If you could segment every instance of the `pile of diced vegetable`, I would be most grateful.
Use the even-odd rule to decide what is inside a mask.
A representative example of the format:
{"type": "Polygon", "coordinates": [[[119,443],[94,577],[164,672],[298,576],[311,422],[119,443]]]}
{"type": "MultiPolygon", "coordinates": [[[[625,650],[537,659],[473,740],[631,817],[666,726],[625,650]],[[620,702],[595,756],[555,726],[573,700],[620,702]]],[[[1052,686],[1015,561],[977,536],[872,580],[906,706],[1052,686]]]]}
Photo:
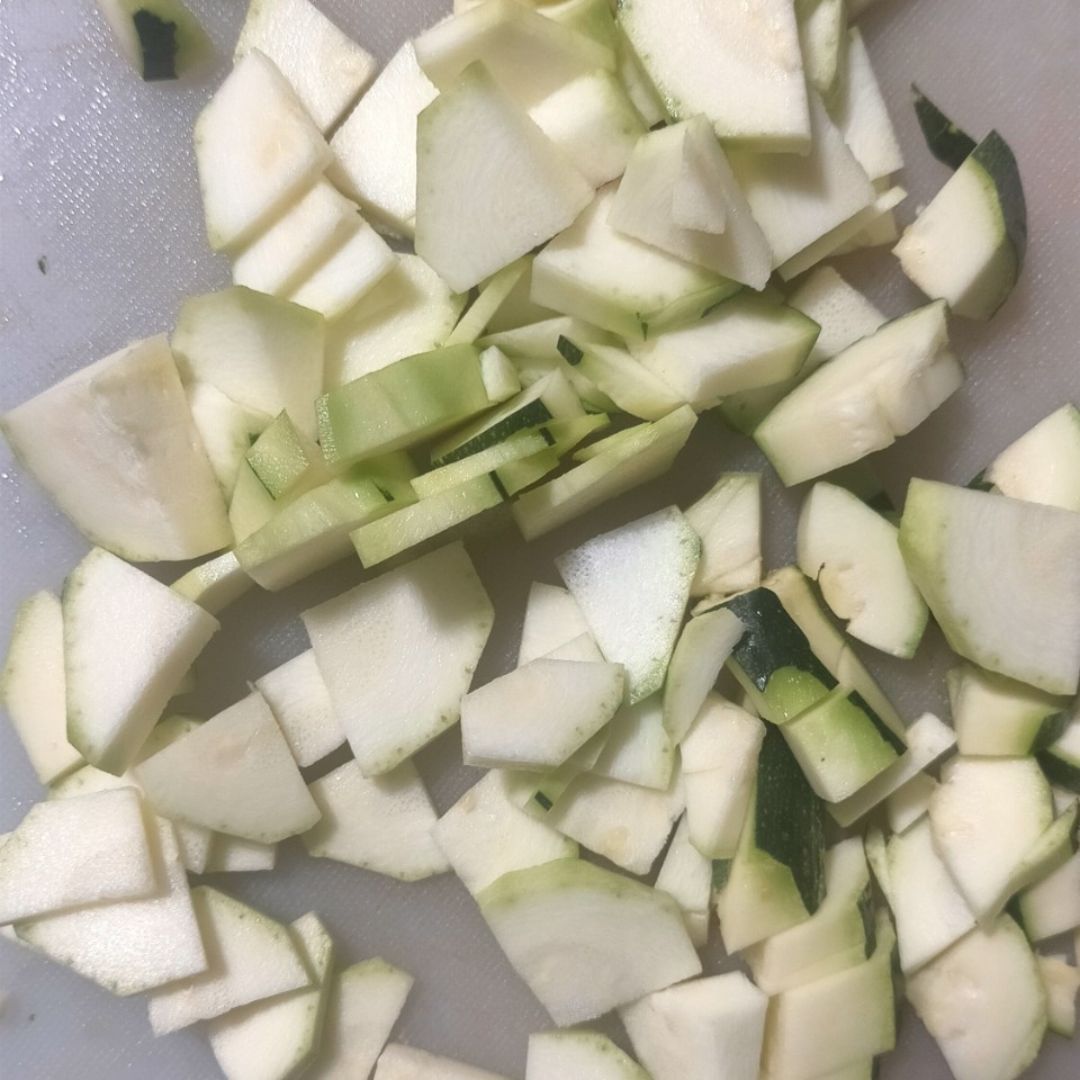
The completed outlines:
{"type": "MultiPolygon", "coordinates": [[[[31,595],[19,610],[2,682],[7,712],[46,793],[0,846],[2,934],[120,995],[144,993],[156,1035],[201,1023],[229,1080],[375,1076],[379,1080],[498,1080],[492,1074],[389,1041],[414,977],[377,958],[339,969],[330,935],[314,911],[287,926],[191,876],[273,869],[278,842],[298,835],[309,853],[410,882],[453,871],[555,1026],[529,1039],[526,1080],[866,1080],[895,1044],[898,1004],[908,999],[959,1080],[1012,1080],[1035,1059],[1047,1030],[1072,1036],[1080,976],[1059,936],[1080,930],[1080,412],[1068,402],[1010,445],[966,488],[914,477],[898,511],[863,459],[914,429],[964,382],[948,339],[949,315],[986,320],[1007,299],[1023,263],[1027,219],[1016,161],[996,131],[976,142],[918,92],[915,104],[930,150],[955,171],[901,235],[894,219],[902,156],[855,19],[869,0],[463,0],[382,68],[307,0],[252,0],[229,74],[198,118],[194,138],[210,245],[231,258],[233,286],[185,301],[172,332],[128,345],[6,413],[1,426],[21,462],[94,545],[56,594],[31,595]],[[506,505],[526,542],[675,467],[698,418],[708,410],[753,439],[786,486],[810,481],[797,527],[797,565],[762,571],[761,474],[726,472],[690,507],[669,506],[577,545],[554,560],[560,584],[531,584],[515,670],[473,686],[495,612],[461,537],[506,505]],[[354,553],[374,574],[301,615],[312,647],[254,682],[249,695],[204,722],[177,705],[230,605],[255,586],[277,591],[354,553]],[[947,677],[951,717],[900,717],[851,644],[911,659],[933,617],[959,659],[947,677]],[[890,320],[824,261],[845,251],[888,244],[928,303],[890,320]],[[411,756],[458,724],[464,763],[487,771],[439,817],[411,756]],[[717,931],[741,968],[705,974],[699,951],[717,931]],[[617,1010],[639,1063],[586,1023],[617,1010]],[[168,587],[133,564],[202,559],[168,587]]],[[[178,0],[98,0],[126,52],[145,79],[175,78],[205,57],[210,41],[178,0]]]]}

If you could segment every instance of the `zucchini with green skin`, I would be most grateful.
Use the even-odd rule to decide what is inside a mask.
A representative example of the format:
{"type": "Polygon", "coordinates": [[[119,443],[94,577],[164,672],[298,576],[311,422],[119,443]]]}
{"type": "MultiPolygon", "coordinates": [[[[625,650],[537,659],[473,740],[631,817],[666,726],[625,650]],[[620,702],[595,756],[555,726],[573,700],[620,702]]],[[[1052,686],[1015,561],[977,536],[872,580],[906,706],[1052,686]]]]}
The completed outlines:
{"type": "Polygon", "coordinates": [[[272,417],[238,404],[212,384],[201,380],[188,382],[185,389],[193,422],[201,439],[211,466],[227,500],[231,499],[245,457],[253,442],[272,421],[272,417]]]}
{"type": "Polygon", "coordinates": [[[778,597],[766,586],[728,600],[724,606],[735,613],[747,627],[747,633],[734,648],[728,665],[767,719],[780,727],[816,792],[833,804],[855,793],[891,765],[904,750],[904,742],[855,690],[841,685],[815,653],[805,635],[787,613],[778,597]]]}
{"type": "Polygon", "coordinates": [[[584,416],[584,411],[572,388],[560,371],[553,371],[495,409],[435,444],[431,451],[431,464],[437,467],[453,463],[502,442],[508,437],[519,432],[539,428],[550,421],[584,416]]]}
{"type": "Polygon", "coordinates": [[[935,158],[955,170],[960,167],[976,147],[978,143],[952,121],[928,98],[924,95],[917,85],[912,84],[913,102],[917,120],[928,148],[935,158]]]}
{"type": "Polygon", "coordinates": [[[202,65],[212,53],[212,44],[198,21],[181,0],[97,0],[98,6],[113,33],[124,56],[145,81],[175,80],[202,65]]]}
{"type": "Polygon", "coordinates": [[[478,350],[472,345],[458,345],[408,357],[323,395],[316,402],[320,442],[325,459],[333,467],[408,447],[466,420],[491,405],[483,379],[478,350]]]}
{"type": "Polygon", "coordinates": [[[825,895],[824,862],[824,809],[806,780],[799,765],[775,724],[767,724],[758,759],[758,774],[754,797],[718,908],[725,948],[732,953],[805,921],[819,908],[825,895]]]}
{"type": "Polygon", "coordinates": [[[1072,713],[1068,718],[1066,727],[1056,739],[1038,753],[1038,759],[1043,770],[1052,782],[1075,794],[1080,794],[1080,707],[1074,706],[1072,713]]]}
{"type": "MultiPolygon", "coordinates": [[[[991,131],[954,167],[956,171],[903,235],[893,250],[908,278],[929,297],[945,299],[954,313],[973,319],[988,320],[1006,300],[1016,283],[1022,267],[1027,241],[1027,214],[1023,187],[1017,163],[1009,146],[997,131],[991,131]]],[[[953,164],[967,138],[949,125],[936,127],[932,147],[940,148],[935,152],[953,164]]],[[[933,108],[927,101],[919,115],[925,131],[933,108]]]]}
{"type": "Polygon", "coordinates": [[[686,932],[679,906],[668,894],[580,860],[567,859],[508,873],[479,894],[477,899],[484,918],[514,967],[559,1026],[579,1023],[701,972],[701,963],[686,932]]]}
{"type": "Polygon", "coordinates": [[[900,529],[900,544],[908,570],[954,650],[983,667],[1056,695],[1075,695],[1080,677],[1080,559],[1080,514],[916,478],[910,482],[900,529]],[[1040,554],[1036,561],[1029,554],[1035,544],[1040,554]]]}

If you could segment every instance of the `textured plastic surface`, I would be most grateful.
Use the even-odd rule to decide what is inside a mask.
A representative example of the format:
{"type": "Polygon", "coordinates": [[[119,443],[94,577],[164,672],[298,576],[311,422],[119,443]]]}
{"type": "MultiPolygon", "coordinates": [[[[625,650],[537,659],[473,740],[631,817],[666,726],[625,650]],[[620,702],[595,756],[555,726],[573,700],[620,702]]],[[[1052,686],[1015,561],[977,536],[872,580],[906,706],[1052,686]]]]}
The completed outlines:
{"type": "MultiPolygon", "coordinates": [[[[130,339],[168,329],[185,295],[225,284],[229,268],[205,244],[190,138],[192,120],[224,72],[246,6],[242,0],[189,0],[217,46],[217,66],[194,82],[143,84],[119,55],[92,0],[0,0],[0,259],[0,408],[7,408],[130,339]]],[[[896,122],[908,166],[901,180],[912,196],[898,211],[905,222],[948,175],[923,147],[908,99],[912,79],[976,136],[996,126],[1016,150],[1027,192],[1031,236],[1027,264],[1015,294],[990,325],[953,322],[953,338],[969,375],[965,387],[914,434],[880,457],[880,468],[897,498],[911,473],[964,483],[1000,449],[1067,398],[1080,399],[1080,303],[1080,143],[1075,139],[1080,22],[1077,0],[1045,0],[1029,5],[999,0],[882,0],[860,21],[896,122]]],[[[396,1038],[512,1076],[523,1075],[527,1033],[550,1026],[544,1012],[505,962],[465,889],[451,876],[408,885],[306,855],[291,840],[272,874],[219,875],[212,882],[284,921],[316,908],[338,943],[343,965],[378,953],[417,977],[396,1038]]],[[[218,1075],[206,1038],[197,1028],[154,1040],[141,999],[120,1000],[12,943],[0,939],[0,1075],[21,1080],[114,1080],[200,1080],[218,1075]]],[[[558,581],[550,559],[588,536],[669,503],[696,499],[722,470],[765,467],[749,442],[726,431],[718,416],[704,416],[673,474],[526,547],[506,522],[467,544],[496,605],[497,624],[478,676],[481,682],[512,666],[530,579],[558,581]]],[[[198,712],[207,716],[244,695],[247,683],[307,646],[297,613],[363,579],[360,563],[351,561],[280,594],[250,593],[224,613],[223,629],[198,664],[198,712]]],[[[37,588],[56,588],[87,545],[0,447],[0,637],[6,642],[18,600],[37,588]]],[[[382,61],[448,7],[446,0],[316,0],[382,61]]],[[[925,709],[944,709],[947,652],[932,631],[913,664],[860,650],[911,721],[925,709]]],[[[837,266],[891,314],[919,301],[892,259],[882,253],[844,257],[837,266]]],[[[903,1011],[898,1051],[884,1062],[882,1080],[946,1080],[945,1062],[908,1008],[903,1011]]],[[[13,827],[41,792],[6,722],[0,731],[0,832],[13,827]]],[[[418,756],[441,812],[479,775],[461,767],[456,730],[418,756]]],[[[797,495],[790,495],[766,472],[768,565],[792,559],[797,495]]],[[[1080,1043],[1050,1035],[1031,1077],[1050,1080],[1080,1073],[1080,1043]]],[[[183,567],[155,570],[170,581],[183,567]]],[[[706,969],[716,970],[715,946],[706,969]]]]}

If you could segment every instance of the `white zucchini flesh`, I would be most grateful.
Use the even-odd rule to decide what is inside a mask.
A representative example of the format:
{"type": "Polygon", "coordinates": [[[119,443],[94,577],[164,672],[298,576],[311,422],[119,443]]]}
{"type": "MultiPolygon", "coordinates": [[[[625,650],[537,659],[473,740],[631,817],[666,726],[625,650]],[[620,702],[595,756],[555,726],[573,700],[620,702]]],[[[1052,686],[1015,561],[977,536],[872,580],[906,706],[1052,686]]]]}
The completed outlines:
{"type": "MultiPolygon", "coordinates": [[[[603,656],[591,635],[586,632],[556,648],[542,658],[547,660],[585,662],[592,663],[604,663],[603,656]]],[[[590,739],[583,745],[582,750],[594,740],[590,739]]],[[[579,750],[571,758],[575,758],[583,751],[579,750]]],[[[603,731],[598,733],[606,738],[607,732],[603,731]]]]}
{"type": "Polygon", "coordinates": [[[482,67],[471,69],[421,113],[418,120],[416,250],[454,290],[465,291],[568,227],[591,200],[593,188],[482,67]]]}
{"type": "Polygon", "coordinates": [[[909,571],[954,650],[983,667],[1054,694],[1075,695],[1080,677],[1080,559],[1080,514],[916,478],[910,484],[901,525],[900,542],[909,571]],[[1039,559],[1029,558],[1033,544],[1038,544],[1039,559]]]}
{"type": "Polygon", "coordinates": [[[744,955],[756,984],[768,994],[773,995],[863,963],[867,959],[869,942],[867,921],[870,917],[870,876],[861,838],[851,837],[838,843],[826,853],[826,895],[818,910],[807,920],[748,948],[744,955]]]}
{"type": "Polygon", "coordinates": [[[574,78],[598,68],[614,69],[614,57],[611,48],[554,20],[545,19],[529,7],[506,0],[492,0],[434,25],[414,41],[418,62],[435,85],[445,93],[472,64],[481,63],[508,95],[528,109],[574,78]]]}
{"type": "Polygon", "coordinates": [[[434,828],[434,837],[453,870],[472,894],[476,895],[508,872],[556,860],[576,857],[578,850],[577,845],[520,807],[511,796],[507,775],[498,770],[491,770],[440,817],[434,828]]]}
{"type": "Polygon", "coordinates": [[[274,418],[286,410],[296,427],[311,438],[316,434],[314,399],[321,393],[325,335],[323,319],[315,312],[264,294],[236,286],[185,300],[180,310],[171,342],[181,373],[186,381],[201,380],[211,384],[243,407],[274,418]]]}
{"type": "Polygon", "coordinates": [[[973,150],[902,235],[893,250],[908,278],[929,297],[944,299],[958,316],[984,320],[990,318],[1008,297],[1019,273],[1026,241],[1026,212],[1021,183],[1012,151],[996,131],[992,131],[973,150]]]}
{"type": "Polygon", "coordinates": [[[691,940],[699,948],[707,944],[712,890],[712,861],[700,853],[689,839],[688,819],[684,815],[677,828],[663,860],[655,882],[655,888],[671,895],[681,908],[691,940]]]}
{"type": "Polygon", "coordinates": [[[117,995],[128,996],[199,974],[207,968],[207,959],[190,897],[187,878],[171,824],[159,820],[148,831],[151,854],[155,866],[158,888],[153,895],[142,899],[89,905],[16,923],[14,929],[19,939],[45,955],[117,995]]]}
{"type": "Polygon", "coordinates": [[[615,404],[616,408],[640,419],[659,420],[685,403],[685,399],[663,378],[651,371],[622,348],[600,344],[586,344],[581,350],[572,342],[562,342],[561,346],[579,375],[589,381],[615,404]]]}
{"type": "Polygon", "coordinates": [[[197,656],[218,629],[220,623],[200,607],[107,551],[95,548],[79,563],[66,580],[62,596],[68,739],[91,764],[119,775],[129,766],[197,656]]]}
{"type": "Polygon", "coordinates": [[[318,312],[327,320],[338,319],[379,283],[396,265],[394,253],[374,229],[356,213],[344,241],[313,269],[309,275],[288,294],[292,302],[318,312]]]}
{"type": "Polygon", "coordinates": [[[787,298],[788,305],[802,312],[819,325],[821,329],[801,373],[806,375],[859,340],[874,333],[888,320],[865,296],[853,288],[832,266],[819,266],[801,280],[798,286],[787,298]]]}
{"type": "Polygon", "coordinates": [[[192,889],[191,896],[209,965],[205,971],[191,978],[154,990],[148,998],[150,1024],[156,1036],[169,1033],[203,1020],[211,1019],[253,1002],[309,986],[311,978],[295,940],[287,927],[253,908],[208,886],[200,885],[192,889]]]}
{"type": "Polygon", "coordinates": [[[850,491],[830,483],[818,481],[804,500],[798,521],[797,562],[804,574],[818,582],[824,601],[838,618],[845,621],[848,634],[891,655],[906,658],[914,656],[928,621],[928,607],[910,579],[898,543],[899,530],[850,491]]]}
{"type": "Polygon", "coordinates": [[[1006,496],[1080,512],[1080,412],[1074,404],[1066,404],[1043,419],[999,454],[983,474],[983,480],[1006,496]]]}
{"type": "Polygon", "coordinates": [[[691,597],[714,596],[719,598],[760,585],[762,564],[761,543],[761,473],[723,473],[711,489],[685,510],[685,517],[702,541],[701,558],[691,588],[691,597]]]}
{"type": "Polygon", "coordinates": [[[746,632],[746,627],[733,612],[724,607],[691,618],[683,628],[673,651],[665,682],[663,700],[664,726],[675,744],[681,743],[694,724],[732,650],[746,632]]]}
{"type": "Polygon", "coordinates": [[[264,230],[233,257],[232,276],[234,284],[275,295],[285,296],[343,243],[359,213],[356,205],[344,196],[326,179],[320,178],[264,230]]]}
{"type": "Polygon", "coordinates": [[[557,89],[529,110],[530,117],[595,189],[622,176],[637,140],[647,132],[645,125],[617,78],[611,72],[601,69],[581,75],[557,89]]]}
{"type": "Polygon", "coordinates": [[[1067,700],[967,663],[948,673],[950,705],[960,753],[970,756],[1024,756],[1031,753],[1042,734],[1058,714],[1069,707],[1067,700]]]}
{"type": "Polygon", "coordinates": [[[679,119],[703,113],[722,139],[742,141],[763,151],[805,152],[810,144],[811,131],[795,15],[792,4],[769,0],[751,11],[733,0],[705,6],[686,0],[636,0],[620,7],[619,20],[671,113],[679,119]]]}
{"type": "Polygon", "coordinates": [[[907,191],[896,184],[878,193],[876,189],[872,203],[834,227],[787,260],[777,268],[778,275],[786,281],[793,279],[825,259],[839,252],[848,244],[880,227],[882,222],[892,222],[894,209],[907,198],[907,191]]]}
{"type": "Polygon", "coordinates": [[[402,1044],[389,1044],[379,1057],[372,1080],[507,1080],[506,1077],[402,1044]]]}
{"type": "Polygon", "coordinates": [[[643,700],[662,686],[699,559],[700,541],[678,508],[670,507],[596,537],[556,558],[556,567],[579,606],[599,647],[610,662],[622,664],[626,670],[628,703],[643,700]]]}
{"type": "Polygon", "coordinates": [[[669,787],[676,761],[675,747],[664,727],[661,701],[657,694],[631,706],[624,706],[608,724],[606,741],[600,754],[590,771],[596,775],[648,788],[666,791],[669,787]]]}
{"type": "Polygon", "coordinates": [[[317,1080],[351,1080],[369,1076],[403,1009],[414,982],[413,977],[378,957],[348,967],[332,978],[323,1034],[317,1058],[306,1075],[317,1080]]]}
{"type": "Polygon", "coordinates": [[[809,94],[813,140],[811,149],[805,156],[757,154],[742,149],[730,151],[729,160],[736,179],[772,251],[774,266],[779,266],[870,205],[876,194],[865,172],[855,159],[816,93],[809,94]]]}
{"type": "Polygon", "coordinates": [[[431,833],[438,818],[421,779],[411,761],[405,761],[390,772],[371,778],[364,776],[356,762],[350,761],[310,784],[310,791],[322,817],[302,838],[308,853],[316,857],[333,859],[405,881],[415,881],[448,871],[450,866],[431,833]]]}
{"type": "Polygon", "coordinates": [[[224,502],[192,418],[166,338],[159,336],[136,342],[76,372],[0,417],[0,428],[20,461],[89,540],[137,562],[194,558],[227,546],[231,542],[224,502]]]}
{"type": "Polygon", "coordinates": [[[357,201],[379,227],[407,237],[412,234],[416,208],[416,141],[417,119],[421,111],[436,98],[438,91],[419,66],[412,42],[408,40],[393,56],[332,137],[330,147],[336,157],[326,173],[342,191],[357,201]]]}
{"type": "Polygon", "coordinates": [[[1054,819],[1050,787],[1034,759],[998,759],[958,757],[943,767],[940,784],[929,804],[929,818],[934,844],[976,917],[982,922],[993,919],[1007,900],[1012,876],[1054,819]]]}
{"type": "Polygon", "coordinates": [[[691,843],[709,859],[732,858],[736,852],[752,796],[758,755],[765,731],[762,721],[715,694],[710,694],[693,725],[680,746],[686,796],[686,817],[691,843]]]}
{"type": "Polygon", "coordinates": [[[518,654],[518,666],[551,653],[555,649],[588,632],[588,626],[575,600],[565,588],[535,581],[530,587],[527,600],[518,654]]]}
{"type": "MultiPolygon", "coordinates": [[[[472,344],[483,335],[490,319],[499,309],[518,283],[526,274],[531,264],[527,256],[509,264],[494,274],[481,285],[474,299],[447,339],[446,344],[472,344]]],[[[508,367],[510,363],[496,347],[491,354],[501,356],[508,367]]],[[[511,397],[512,392],[504,396],[511,397]]]]}
{"type": "Polygon", "coordinates": [[[460,706],[493,624],[492,605],[462,545],[456,542],[363,584],[302,614],[338,719],[347,736],[361,769],[369,776],[388,771],[459,719],[460,706]]]}
{"type": "Polygon", "coordinates": [[[923,307],[882,326],[876,333],[853,344],[816,371],[783,399],[754,430],[754,437],[787,486],[792,485],[852,463],[873,452],[885,448],[917,426],[961,385],[964,373],[948,348],[945,308],[940,302],[923,307]]]}
{"type": "Polygon", "coordinates": [[[226,498],[231,498],[241,465],[253,442],[273,420],[269,415],[241,406],[210,383],[197,380],[188,384],[185,388],[193,422],[200,436],[210,464],[226,498]]]}
{"type": "Polygon", "coordinates": [[[109,901],[143,899],[156,893],[158,883],[139,792],[128,787],[35,804],[7,838],[0,853],[0,925],[85,905],[109,901]]]}
{"type": "Polygon", "coordinates": [[[724,301],[697,323],[659,333],[634,350],[637,358],[650,370],[698,410],[712,408],[725,396],[789,380],[800,370],[818,334],[818,326],[796,310],[745,292],[724,301]]]}
{"type": "Polygon", "coordinates": [[[928,813],[930,799],[937,787],[937,781],[927,773],[919,772],[895,791],[885,801],[889,827],[892,833],[903,833],[928,813]]]}
{"type": "Polygon", "coordinates": [[[1065,955],[1053,955],[1049,956],[1035,955],[1047,997],[1048,1026],[1050,1030],[1069,1039],[1076,1034],[1076,996],[1080,986],[1080,972],[1075,964],[1069,964],[1065,955]]]}
{"type": "Polygon", "coordinates": [[[1041,941],[1067,931],[1080,927],[1080,852],[1076,852],[1063,864],[1040,881],[1023,891],[1018,898],[1018,908],[1025,932],[1032,941],[1041,941]]]}
{"type": "Polygon", "coordinates": [[[591,510],[609,500],[665,473],[671,466],[684,446],[697,421],[696,414],[686,405],[660,421],[640,425],[634,435],[584,461],[564,474],[518,497],[512,507],[512,513],[524,539],[532,540],[591,510]]]}
{"type": "Polygon", "coordinates": [[[548,450],[550,446],[544,432],[536,430],[523,430],[511,434],[504,440],[415,477],[412,482],[413,490],[420,499],[428,498],[461,486],[484,475],[496,472],[500,468],[548,450]]]}
{"type": "MultiPolygon", "coordinates": [[[[482,379],[491,401],[498,402],[506,401],[522,391],[522,386],[519,375],[511,361],[501,350],[494,346],[488,346],[481,351],[480,358],[482,373],[482,379]]],[[[493,278],[488,285],[488,291],[494,282],[493,278]]],[[[469,314],[477,308],[475,302],[469,314]]],[[[471,329],[468,335],[473,336],[471,329]]]]}
{"type": "Polygon", "coordinates": [[[560,1027],[585,1021],[701,972],[701,963],[688,936],[677,903],[665,893],[580,860],[567,859],[506,874],[477,897],[483,916],[514,967],[560,1027]]]}
{"type": "Polygon", "coordinates": [[[858,162],[872,181],[882,180],[903,168],[903,156],[861,33],[856,27],[848,31],[844,47],[844,78],[840,80],[836,96],[831,102],[831,113],[844,139],[858,162]]]}
{"type": "Polygon", "coordinates": [[[274,62],[290,83],[314,122],[324,132],[333,127],[372,79],[377,66],[375,59],[337,27],[308,0],[261,0],[249,6],[248,14],[239,36],[234,55],[237,60],[256,49],[274,62]]]}
{"type": "MultiPolygon", "coordinates": [[[[722,155],[718,140],[707,121],[692,120],[686,122],[686,135],[683,140],[681,164],[672,190],[671,219],[673,224],[683,229],[714,234],[724,233],[729,225],[729,203],[738,189],[730,187],[734,180],[725,156],[721,167],[717,151],[722,155]]],[[[747,215],[750,209],[741,201],[747,215]]]]}
{"type": "Polygon", "coordinates": [[[312,650],[308,649],[256,680],[254,686],[266,701],[298,765],[304,767],[314,764],[342,745],[345,738],[333,710],[333,705],[312,650]]]}
{"type": "Polygon", "coordinates": [[[275,869],[277,846],[264,844],[222,834],[213,834],[204,873],[230,873],[267,871],[275,869]]]}
{"type": "Polygon", "coordinates": [[[396,555],[443,533],[500,504],[504,499],[491,476],[483,475],[428,496],[385,517],[369,522],[350,533],[350,537],[362,564],[367,568],[377,565],[396,555]]]}
{"type": "Polygon", "coordinates": [[[795,4],[799,39],[807,82],[826,99],[835,88],[842,66],[841,60],[846,28],[846,10],[844,0],[800,0],[795,4]]]}
{"type": "Polygon", "coordinates": [[[64,665],[63,620],[61,603],[53,593],[43,590],[27,598],[18,609],[3,672],[0,676],[0,697],[39,782],[48,785],[78,767],[82,761],[81,755],[68,741],[66,732],[67,714],[64,665]]]}
{"type": "Polygon", "coordinates": [[[610,721],[622,702],[624,679],[621,667],[615,664],[541,658],[520,667],[465,695],[461,703],[461,723],[463,758],[466,765],[541,770],[559,766],[610,721]]]}
{"type": "Polygon", "coordinates": [[[739,971],[691,981],[653,993],[619,1011],[635,1051],[654,1080],[710,1080],[718,1075],[718,1062],[722,1062],[722,1075],[728,1080],[757,1080],[769,999],[739,971]]]}
{"type": "Polygon", "coordinates": [[[956,1080],[1014,1080],[1037,1056],[1047,1024],[1047,1001],[1036,960],[1020,928],[1008,916],[1000,916],[988,929],[973,931],[927,967],[907,979],[907,994],[921,1020],[936,1040],[956,1080]]]}
{"type": "Polygon", "coordinates": [[[394,265],[382,280],[343,316],[333,322],[328,329],[326,344],[326,387],[334,388],[389,365],[405,357],[432,350],[442,344],[452,331],[465,304],[466,296],[452,292],[426,263],[416,255],[398,254],[394,265]]]}
{"type": "Polygon", "coordinates": [[[636,143],[610,209],[610,223],[621,233],[655,247],[675,257],[760,290],[766,284],[772,265],[772,252],[737,183],[725,153],[707,121],[701,116],[647,133],[636,143]],[[699,189],[708,192],[716,207],[712,217],[722,214],[723,226],[705,231],[676,221],[681,192],[685,191],[688,170],[692,168],[699,189]]]}
{"type": "Polygon", "coordinates": [[[289,924],[295,942],[312,979],[312,986],[270,1000],[253,1002],[211,1022],[207,1032],[213,1054],[227,1080],[286,1080],[303,1072],[314,1058],[321,1038],[329,987],[335,945],[316,914],[309,913],[289,924]]]}
{"type": "Polygon", "coordinates": [[[566,1080],[569,1076],[581,1080],[649,1080],[648,1075],[639,1065],[605,1035],[584,1029],[563,1031],[555,1030],[536,1033],[529,1037],[525,1080],[566,1080]]]}
{"type": "Polygon", "coordinates": [[[864,962],[815,981],[787,990],[770,999],[762,1059],[762,1074],[780,1076],[794,1080],[811,1080],[894,1049],[896,1041],[896,1006],[892,976],[892,959],[897,938],[885,913],[878,916],[876,931],[877,944],[872,955],[864,962]]]}
{"type": "Polygon", "coordinates": [[[649,872],[671,834],[674,824],[684,810],[685,800],[680,774],[675,770],[667,789],[661,791],[585,773],[574,779],[546,815],[545,821],[558,831],[631,873],[643,875],[649,872]]]}
{"type": "Polygon", "coordinates": [[[256,49],[240,58],[195,123],[195,152],[209,244],[215,251],[240,247],[264,228],[317,178],[332,160],[332,154],[320,131],[275,63],[256,49]]]}
{"type": "Polygon", "coordinates": [[[649,331],[694,319],[737,289],[736,283],[619,232],[608,218],[616,199],[616,185],[602,187],[584,212],[534,258],[531,299],[536,303],[593,324],[631,340],[641,341],[649,331]]]}
{"type": "Polygon", "coordinates": [[[164,816],[261,843],[272,843],[307,830],[319,819],[319,810],[309,795],[295,761],[269,707],[260,694],[254,692],[138,764],[133,772],[153,809],[164,816]]]}
{"type": "Polygon", "coordinates": [[[908,748],[893,764],[873,778],[869,783],[846,799],[828,806],[831,815],[842,827],[850,826],[944,755],[956,745],[956,736],[951,729],[932,713],[926,713],[913,722],[903,735],[908,748]]]}
{"type": "Polygon", "coordinates": [[[929,819],[925,817],[904,833],[890,838],[887,850],[887,885],[883,884],[896,924],[901,969],[908,977],[975,928],[976,920],[935,848],[929,819]]]}

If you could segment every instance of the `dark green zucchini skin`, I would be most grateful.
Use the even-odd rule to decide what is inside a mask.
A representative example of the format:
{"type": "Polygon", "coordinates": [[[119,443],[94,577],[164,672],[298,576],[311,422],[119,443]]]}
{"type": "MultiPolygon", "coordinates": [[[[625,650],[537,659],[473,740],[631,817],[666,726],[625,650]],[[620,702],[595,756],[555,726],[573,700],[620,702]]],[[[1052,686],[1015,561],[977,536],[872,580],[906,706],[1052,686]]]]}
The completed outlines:
{"type": "Polygon", "coordinates": [[[178,50],[177,35],[178,28],[175,22],[164,19],[155,13],[146,9],[140,9],[133,13],[132,20],[139,39],[143,65],[142,76],[145,81],[158,81],[177,79],[176,62],[178,50]]]}
{"type": "MultiPolygon", "coordinates": [[[[729,662],[737,666],[765,700],[772,715],[765,717],[776,723],[787,722],[812,705],[823,699],[840,684],[814,652],[809,640],[784,608],[778,596],[766,585],[729,599],[720,605],[733,611],[747,627],[747,632],[733,650],[729,662]],[[796,696],[796,679],[800,680],[802,693],[796,696]],[[771,689],[769,684],[778,674],[783,681],[774,683],[771,689]],[[786,689],[790,686],[793,691],[789,699],[786,689]]],[[[847,696],[848,701],[860,709],[886,742],[901,755],[906,749],[905,743],[871,707],[857,691],[853,690],[847,696]]]]}
{"type": "Polygon", "coordinates": [[[768,723],[759,756],[755,813],[755,847],[789,868],[807,911],[812,915],[818,908],[825,896],[825,836],[824,807],[811,788],[779,728],[768,723]]]}
{"type": "Polygon", "coordinates": [[[956,170],[976,148],[976,141],[951,121],[920,89],[916,84],[912,84],[915,112],[926,143],[934,158],[956,170]]]}
{"type": "Polygon", "coordinates": [[[1044,749],[1037,754],[1037,759],[1044,773],[1052,783],[1080,796],[1080,767],[1058,756],[1048,749],[1044,749]]]}

